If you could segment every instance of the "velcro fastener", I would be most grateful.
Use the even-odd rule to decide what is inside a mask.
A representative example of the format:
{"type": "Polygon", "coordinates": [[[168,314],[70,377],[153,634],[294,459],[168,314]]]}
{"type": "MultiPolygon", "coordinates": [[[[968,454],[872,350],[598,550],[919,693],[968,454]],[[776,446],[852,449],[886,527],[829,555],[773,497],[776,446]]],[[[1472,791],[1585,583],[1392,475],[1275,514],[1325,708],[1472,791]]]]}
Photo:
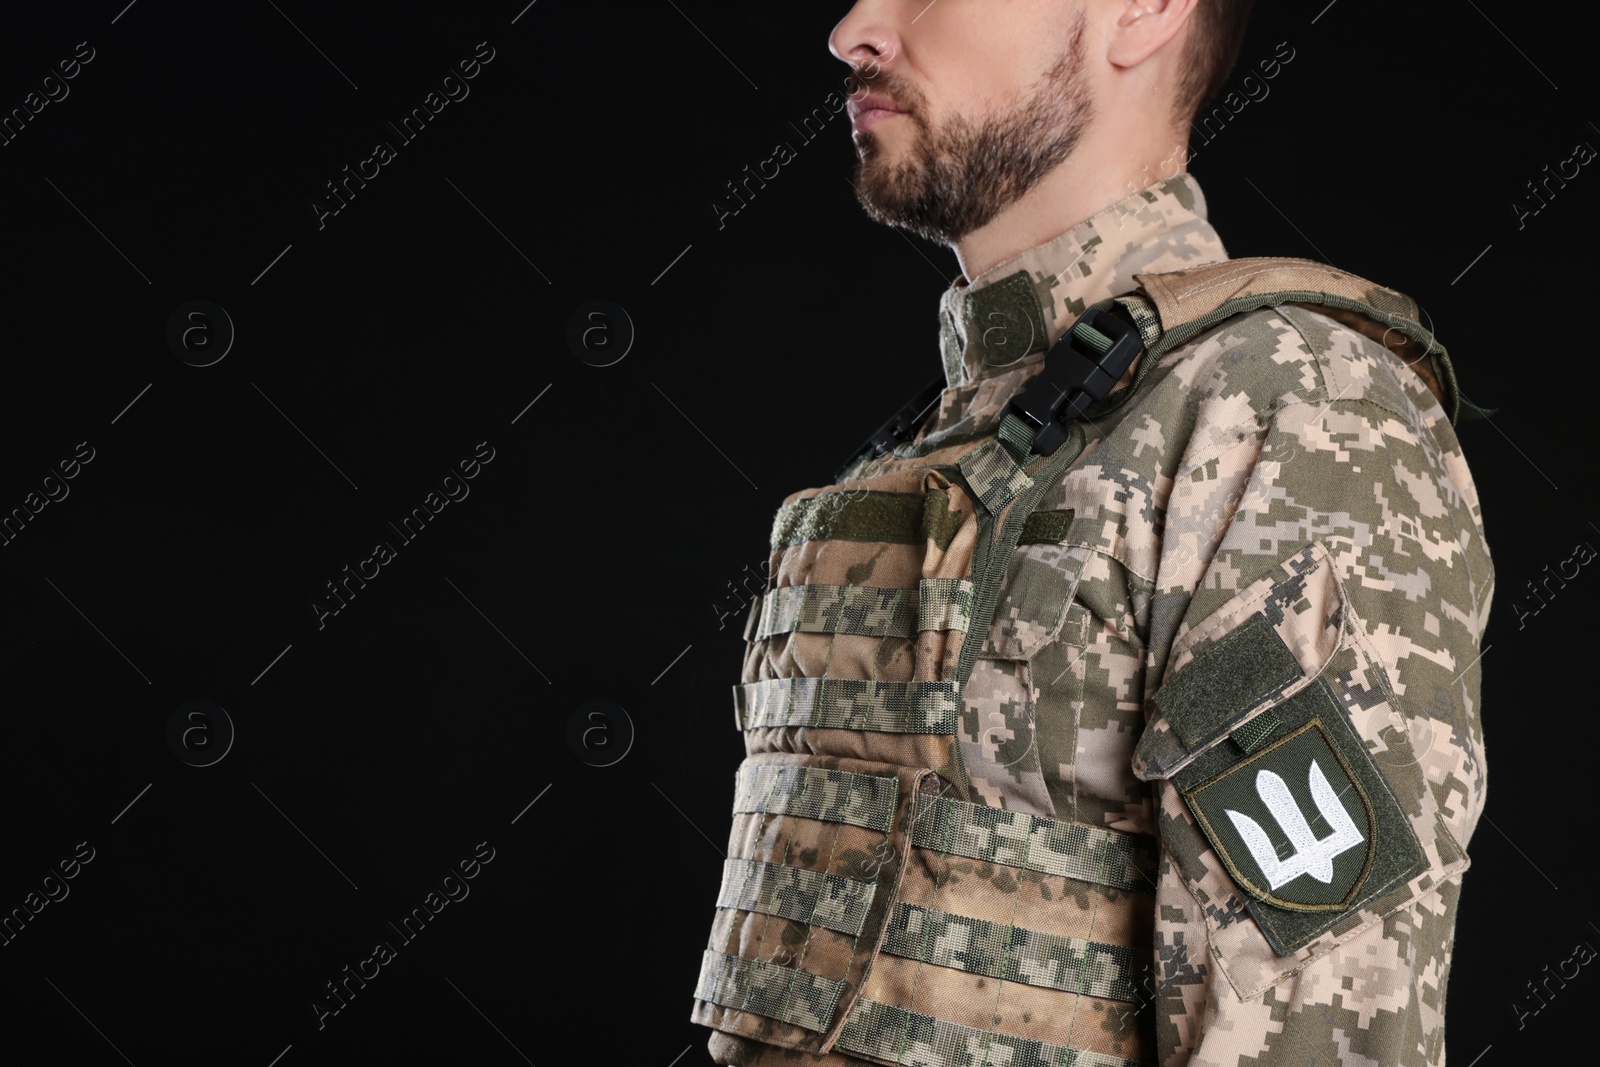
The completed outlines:
{"type": "Polygon", "coordinates": [[[1037,544],[1058,544],[1064,541],[1070,528],[1074,515],[1074,508],[1064,510],[1036,511],[1028,515],[1024,523],[1018,542],[1018,546],[1037,544]]]}
{"type": "Polygon", "coordinates": [[[1191,751],[1204,747],[1229,729],[1245,712],[1304,676],[1300,665],[1265,616],[1256,613],[1173,676],[1152,698],[1178,739],[1191,751]]]}
{"type": "Polygon", "coordinates": [[[771,547],[779,548],[816,540],[839,540],[899,544],[918,544],[931,539],[942,549],[947,548],[958,523],[938,521],[948,508],[930,508],[929,494],[856,489],[847,492],[825,493],[784,504],[777,510],[770,536],[771,547]]]}

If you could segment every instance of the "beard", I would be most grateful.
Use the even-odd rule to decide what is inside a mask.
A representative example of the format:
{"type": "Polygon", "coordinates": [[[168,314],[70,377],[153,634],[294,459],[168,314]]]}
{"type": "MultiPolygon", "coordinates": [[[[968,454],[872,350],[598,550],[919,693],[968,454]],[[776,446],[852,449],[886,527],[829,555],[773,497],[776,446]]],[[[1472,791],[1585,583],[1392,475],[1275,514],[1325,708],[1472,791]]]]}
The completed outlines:
{"type": "Polygon", "coordinates": [[[948,246],[987,223],[1029,191],[1073,151],[1092,118],[1092,103],[1083,71],[1083,34],[1086,18],[1080,13],[1065,51],[1043,78],[1040,87],[1007,114],[974,120],[956,113],[934,127],[926,116],[922,93],[888,79],[884,89],[917,131],[907,160],[889,163],[875,133],[868,129],[856,139],[858,158],[853,182],[859,202],[873,221],[901,228],[948,246]]]}

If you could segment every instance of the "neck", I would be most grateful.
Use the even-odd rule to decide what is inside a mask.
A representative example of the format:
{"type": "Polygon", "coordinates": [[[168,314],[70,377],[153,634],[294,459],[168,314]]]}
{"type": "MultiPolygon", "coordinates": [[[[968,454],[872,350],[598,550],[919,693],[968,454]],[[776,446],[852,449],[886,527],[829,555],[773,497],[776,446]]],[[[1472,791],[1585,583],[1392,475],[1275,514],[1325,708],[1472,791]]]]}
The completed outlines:
{"type": "Polygon", "coordinates": [[[968,283],[994,267],[1069,230],[1097,212],[1158,181],[1186,170],[1187,151],[1169,135],[1145,137],[1132,152],[1127,138],[1119,139],[1107,132],[1108,125],[1102,123],[1068,157],[1033,188],[988,223],[958,240],[953,247],[968,283]]]}

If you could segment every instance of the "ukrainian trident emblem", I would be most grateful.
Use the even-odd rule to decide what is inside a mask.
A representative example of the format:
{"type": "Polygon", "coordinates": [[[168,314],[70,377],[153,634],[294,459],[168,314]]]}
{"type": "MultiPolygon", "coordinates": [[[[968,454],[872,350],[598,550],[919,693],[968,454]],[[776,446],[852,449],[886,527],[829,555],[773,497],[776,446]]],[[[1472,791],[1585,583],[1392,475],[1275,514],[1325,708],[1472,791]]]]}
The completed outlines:
{"type": "Polygon", "coordinates": [[[1256,791],[1294,851],[1287,857],[1280,859],[1266,831],[1251,817],[1231,809],[1224,809],[1274,891],[1298,877],[1307,875],[1326,885],[1334,880],[1334,858],[1362,843],[1365,839],[1339,800],[1318,762],[1312,759],[1308,775],[1308,786],[1319,816],[1333,829],[1327,836],[1318,838],[1283,777],[1264,767],[1256,775],[1256,791]]]}
{"type": "Polygon", "coordinates": [[[1378,780],[1364,780],[1365,765],[1352,765],[1350,756],[1342,755],[1318,718],[1183,792],[1217,854],[1241,888],[1256,899],[1294,911],[1335,911],[1349,907],[1368,877],[1378,837],[1372,797],[1387,794],[1378,780]]]}

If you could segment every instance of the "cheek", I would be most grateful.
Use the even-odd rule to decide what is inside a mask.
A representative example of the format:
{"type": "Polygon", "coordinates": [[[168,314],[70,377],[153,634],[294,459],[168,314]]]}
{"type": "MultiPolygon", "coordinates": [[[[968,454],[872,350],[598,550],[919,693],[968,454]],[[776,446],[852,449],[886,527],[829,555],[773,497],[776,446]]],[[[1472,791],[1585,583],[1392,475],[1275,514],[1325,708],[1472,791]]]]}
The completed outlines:
{"type": "Polygon", "coordinates": [[[1036,61],[1020,63],[1016,52],[1008,55],[996,54],[980,79],[972,76],[980,72],[975,70],[962,79],[963,88],[960,96],[951,98],[949,103],[952,110],[968,117],[1006,114],[1014,111],[1045,90],[1052,77],[1059,77],[1052,62],[1036,61]]]}
{"type": "Polygon", "coordinates": [[[1060,26],[1045,25],[1024,10],[1039,4],[1014,3],[966,5],[951,0],[937,1],[917,14],[915,23],[902,26],[902,52],[897,62],[884,62],[884,76],[875,82],[911,114],[938,129],[951,123],[1007,115],[1037,95],[1049,79],[1073,72],[1060,70],[1072,39],[1073,5],[1064,5],[1069,13],[1060,26]]]}

